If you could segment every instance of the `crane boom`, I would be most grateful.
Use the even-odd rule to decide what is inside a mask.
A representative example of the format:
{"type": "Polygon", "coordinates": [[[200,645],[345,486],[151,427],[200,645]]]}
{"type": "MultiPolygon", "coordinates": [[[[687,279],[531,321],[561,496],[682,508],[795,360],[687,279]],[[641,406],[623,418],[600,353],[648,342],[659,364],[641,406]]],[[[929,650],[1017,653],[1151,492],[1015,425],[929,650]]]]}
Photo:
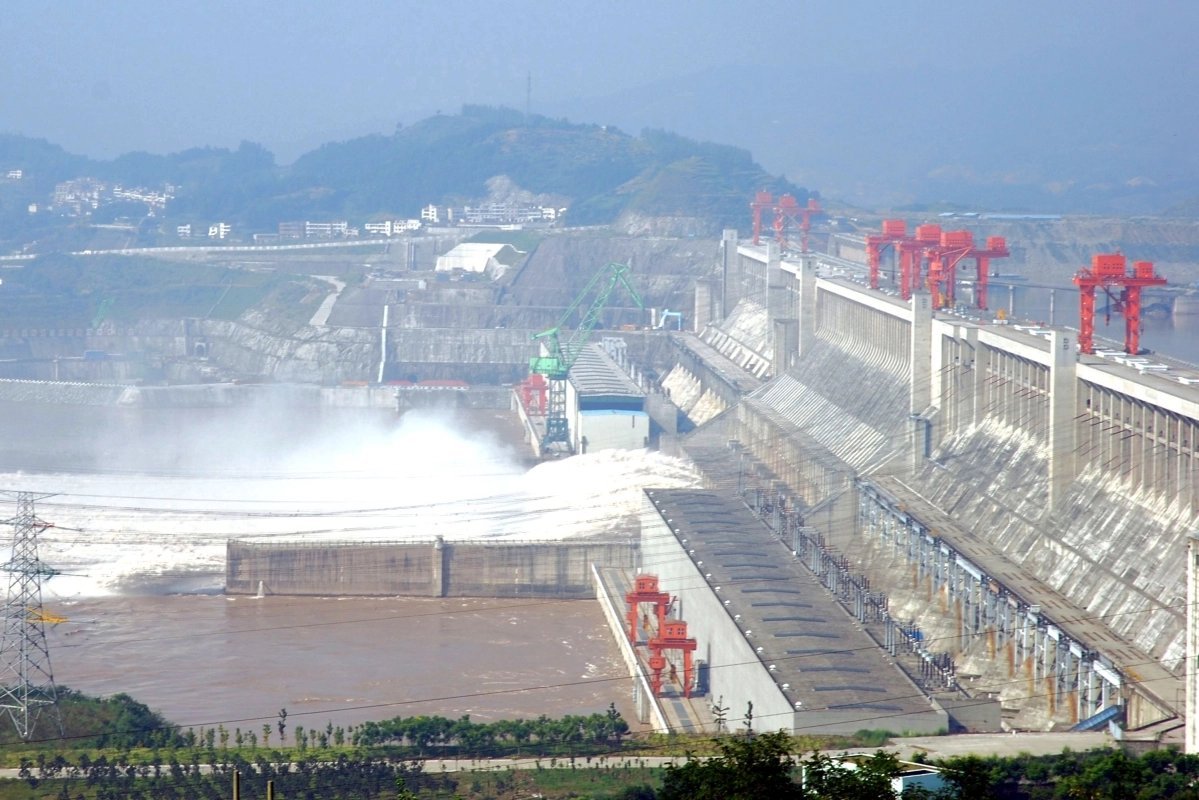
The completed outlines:
{"type": "Polygon", "coordinates": [[[546,376],[549,384],[546,430],[542,440],[543,452],[553,445],[564,445],[568,450],[570,445],[569,428],[566,413],[566,393],[565,382],[572,367],[598,325],[603,311],[617,286],[623,286],[639,309],[644,309],[643,301],[632,284],[629,276],[631,269],[630,265],[612,262],[597,272],[561,316],[554,327],[533,335],[532,340],[541,342],[542,353],[530,359],[530,372],[546,376]],[[580,320],[564,343],[561,339],[563,329],[590,296],[590,301],[580,320]]]}
{"type": "Polygon", "coordinates": [[[564,379],[596,327],[611,295],[618,285],[623,285],[637,307],[644,309],[644,304],[629,278],[630,268],[628,264],[611,263],[597,272],[562,315],[555,326],[534,335],[533,339],[542,341],[548,354],[531,358],[530,371],[552,379],[559,378],[564,379]],[[589,295],[595,293],[581,320],[564,344],[560,340],[561,331],[589,295]]]}

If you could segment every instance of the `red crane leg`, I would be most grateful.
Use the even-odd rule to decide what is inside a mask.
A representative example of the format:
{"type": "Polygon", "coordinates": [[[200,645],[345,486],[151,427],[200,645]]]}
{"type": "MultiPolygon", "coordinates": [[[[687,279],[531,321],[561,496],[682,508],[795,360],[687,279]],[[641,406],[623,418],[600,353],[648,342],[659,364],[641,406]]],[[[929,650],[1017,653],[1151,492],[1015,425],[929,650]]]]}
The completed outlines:
{"type": "Polygon", "coordinates": [[[753,245],[758,246],[760,243],[760,237],[762,222],[762,214],[764,210],[772,207],[774,203],[774,199],[770,192],[760,191],[756,193],[755,198],[750,204],[753,216],[753,245]]]}
{"type": "Polygon", "coordinates": [[[913,254],[909,249],[901,249],[900,258],[900,292],[903,300],[909,300],[911,296],[912,286],[912,266],[913,254]]]}
{"type": "Polygon", "coordinates": [[[1128,354],[1137,355],[1140,351],[1139,340],[1141,325],[1141,286],[1132,285],[1125,288],[1124,310],[1125,318],[1125,350],[1128,354]]]}
{"type": "Polygon", "coordinates": [[[1094,320],[1095,286],[1080,286],[1080,317],[1079,348],[1080,352],[1090,355],[1094,355],[1094,320]]]}
{"type": "Polygon", "coordinates": [[[983,310],[987,310],[987,299],[990,257],[981,256],[976,259],[976,307],[983,310]]]}
{"type": "Polygon", "coordinates": [[[872,242],[868,242],[867,247],[867,252],[869,271],[869,284],[871,289],[879,289],[880,255],[880,249],[878,245],[872,242]]]}
{"type": "Polygon", "coordinates": [[[939,309],[943,307],[943,295],[941,291],[941,286],[944,280],[943,265],[939,257],[930,261],[927,279],[927,287],[930,294],[933,309],[939,309]]]}
{"type": "MultiPolygon", "coordinates": [[[[641,603],[653,603],[656,607],[656,613],[660,628],[665,615],[665,610],[670,602],[669,594],[659,591],[658,576],[643,573],[635,578],[633,591],[626,593],[630,642],[636,644],[636,628],[638,620],[639,607],[641,603]]],[[[654,638],[652,633],[648,638],[654,638]]]]}
{"type": "Polygon", "coordinates": [[[662,676],[662,672],[666,665],[666,660],[660,651],[655,651],[650,657],[648,662],[651,672],[651,689],[655,697],[661,696],[662,676]]]}

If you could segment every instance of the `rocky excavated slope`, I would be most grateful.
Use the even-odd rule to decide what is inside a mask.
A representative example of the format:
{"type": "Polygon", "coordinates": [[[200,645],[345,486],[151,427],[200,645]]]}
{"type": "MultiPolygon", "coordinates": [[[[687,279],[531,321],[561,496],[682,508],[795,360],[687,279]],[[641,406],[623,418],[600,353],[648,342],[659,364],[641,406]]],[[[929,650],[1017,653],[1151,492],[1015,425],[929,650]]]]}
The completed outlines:
{"type": "Polygon", "coordinates": [[[1158,270],[1174,284],[1185,284],[1199,281],[1199,220],[1151,218],[1118,219],[1095,217],[1066,217],[1051,221],[1014,221],[980,220],[967,223],[957,219],[928,221],[940,222],[945,229],[968,228],[975,232],[976,241],[989,236],[1004,236],[1012,253],[1010,258],[995,262],[993,268],[1002,273],[1022,274],[1046,283],[1069,284],[1071,278],[1081,267],[1089,265],[1092,254],[1121,251],[1131,260],[1146,260],[1154,262],[1158,270]]]}

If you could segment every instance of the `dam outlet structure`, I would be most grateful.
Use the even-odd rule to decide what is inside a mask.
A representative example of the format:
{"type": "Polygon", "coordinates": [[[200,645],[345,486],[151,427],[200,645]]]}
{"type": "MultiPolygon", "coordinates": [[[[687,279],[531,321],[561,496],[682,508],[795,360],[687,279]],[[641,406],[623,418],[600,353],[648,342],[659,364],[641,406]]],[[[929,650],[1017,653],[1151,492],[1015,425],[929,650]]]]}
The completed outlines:
{"type": "MultiPolygon", "coordinates": [[[[695,331],[671,332],[670,363],[659,366],[664,383],[696,428],[673,442],[674,452],[698,466],[707,489],[752,510],[786,542],[802,527],[820,540],[833,560],[886,596],[887,613],[898,629],[919,628],[930,658],[950,660],[957,692],[967,699],[997,699],[1005,727],[1035,729],[1116,725],[1123,736],[1169,741],[1181,731],[1186,696],[1194,696],[1194,641],[1188,651],[1187,544],[1199,518],[1199,369],[1159,354],[1147,357],[1095,339],[1092,354],[1079,347],[1078,331],[998,317],[978,307],[935,302],[919,281],[872,268],[881,241],[846,235],[833,236],[828,253],[784,254],[774,242],[744,243],[727,230],[715,258],[718,277],[696,287],[695,331]]],[[[685,554],[705,538],[733,550],[730,526],[685,536],[685,554]]],[[[748,617],[736,598],[712,607],[748,617]]],[[[773,561],[744,568],[769,576],[773,561]]],[[[983,256],[1008,252],[996,242],[983,256]]],[[[652,550],[643,539],[642,559],[648,564],[652,550]]],[[[707,557],[697,579],[708,583],[707,557]]]]}
{"type": "Polygon", "coordinates": [[[440,536],[423,541],[372,542],[259,542],[232,540],[227,543],[225,592],[236,595],[399,596],[580,599],[596,597],[591,567],[633,569],[637,562],[638,544],[636,540],[588,539],[530,542],[449,541],[440,536]]]}

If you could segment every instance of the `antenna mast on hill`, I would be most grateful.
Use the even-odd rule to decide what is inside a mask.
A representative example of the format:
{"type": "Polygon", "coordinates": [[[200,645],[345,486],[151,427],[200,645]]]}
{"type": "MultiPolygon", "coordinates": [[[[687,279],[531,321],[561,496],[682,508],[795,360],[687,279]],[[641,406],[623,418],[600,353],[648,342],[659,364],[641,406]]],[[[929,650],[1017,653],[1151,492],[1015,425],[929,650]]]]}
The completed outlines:
{"type": "Polygon", "coordinates": [[[531,98],[532,86],[531,71],[527,72],[526,95],[525,123],[528,125],[531,119],[531,98]]]}
{"type": "Polygon", "coordinates": [[[51,708],[53,729],[60,737],[63,731],[45,632],[45,623],[59,621],[58,617],[47,615],[42,606],[42,581],[57,573],[38,557],[38,537],[41,531],[51,526],[35,517],[34,502],[52,495],[35,495],[29,492],[17,492],[17,515],[5,522],[14,528],[11,558],[0,566],[10,576],[4,611],[4,625],[0,648],[0,708],[4,709],[12,720],[20,737],[27,742],[32,736],[43,708],[51,708]]]}

